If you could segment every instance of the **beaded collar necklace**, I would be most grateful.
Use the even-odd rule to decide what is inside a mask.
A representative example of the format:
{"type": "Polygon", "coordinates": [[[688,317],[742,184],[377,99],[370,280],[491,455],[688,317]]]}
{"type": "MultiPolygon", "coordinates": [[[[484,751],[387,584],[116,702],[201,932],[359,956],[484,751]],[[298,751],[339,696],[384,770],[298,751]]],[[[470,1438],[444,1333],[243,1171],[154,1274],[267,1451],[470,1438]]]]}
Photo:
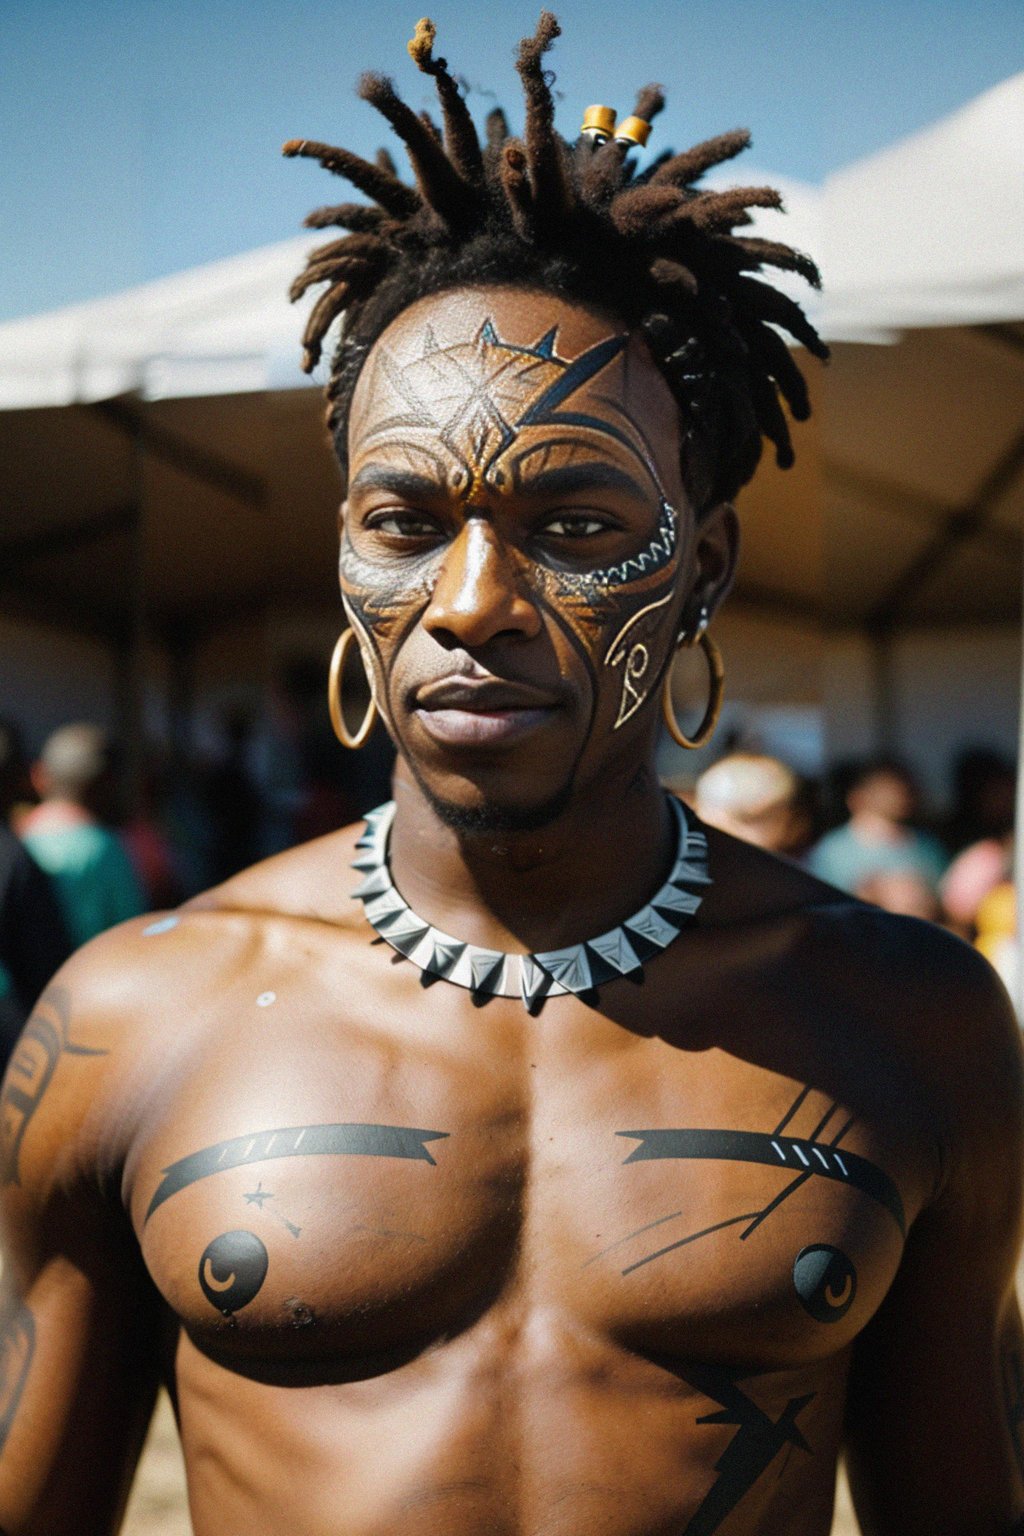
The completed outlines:
{"type": "Polygon", "coordinates": [[[357,843],[359,854],[352,866],[364,876],[352,896],[362,901],[367,921],[387,944],[420,968],[424,987],[440,979],[468,989],[479,1006],[496,996],[520,998],[530,1014],[538,1014],[547,998],[571,993],[592,1002],[600,985],[621,976],[642,981],[644,962],[665,949],[692,920],[711,881],[707,871],[706,836],[692,825],[681,803],[669,795],[678,830],[676,858],[668,880],[637,913],[598,937],[557,950],[525,954],[499,952],[464,942],[437,929],[413,911],[393,884],[388,858],[389,836],[396,804],[389,801],[366,815],[366,830],[357,843]]]}

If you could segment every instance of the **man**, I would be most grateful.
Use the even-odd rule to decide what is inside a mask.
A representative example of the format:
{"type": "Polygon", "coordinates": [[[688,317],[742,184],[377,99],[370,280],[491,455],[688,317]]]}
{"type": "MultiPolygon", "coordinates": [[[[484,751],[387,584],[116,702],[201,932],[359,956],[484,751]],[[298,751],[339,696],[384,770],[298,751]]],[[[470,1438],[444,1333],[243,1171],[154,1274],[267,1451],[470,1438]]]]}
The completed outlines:
{"type": "Polygon", "coordinates": [[[143,912],[144,904],[141,890],[127,853],[117,834],[103,823],[113,788],[112,750],[105,732],[99,727],[85,722],[66,725],[50,734],[32,771],[32,781],[41,803],[20,820],[19,833],[32,856],[53,880],[71,939],[78,946],[111,927],[143,912]]]}
{"type": "MultiPolygon", "coordinates": [[[[754,469],[762,422],[787,446],[772,378],[797,395],[792,365],[761,319],[784,313],[744,266],[789,256],[730,236],[746,199],[686,190],[726,141],[662,163],[659,180],[635,183],[613,120],[570,155],[554,136],[542,57],[557,28],[547,16],[518,55],[528,101],[525,147],[495,125],[484,157],[425,22],[412,50],[441,93],[448,147],[376,77],[363,84],[413,147],[419,192],[343,151],[305,145],[379,200],[314,216],[360,228],[310,269],[331,283],[306,335],[312,362],[332,315],[347,313],[329,392],[347,480],[342,545],[344,599],[379,709],[398,746],[397,811],[277,857],[170,917],[128,926],[77,956],[44,1000],[7,1087],[8,1312],[0,1523],[10,1536],[113,1530],[161,1370],[178,1406],[196,1532],[293,1536],[826,1534],[843,1439],[866,1530],[910,1536],[1012,1531],[1024,1512],[1021,1340],[1013,1296],[1021,1101],[1018,1037],[1003,994],[983,961],[944,934],[858,906],[760,851],[698,827],[662,794],[651,768],[659,699],[678,637],[700,634],[732,579],[736,524],[726,497],[754,469]]],[[[336,665],[335,718],[350,741],[365,733],[344,711],[346,639],[336,665]]]]}

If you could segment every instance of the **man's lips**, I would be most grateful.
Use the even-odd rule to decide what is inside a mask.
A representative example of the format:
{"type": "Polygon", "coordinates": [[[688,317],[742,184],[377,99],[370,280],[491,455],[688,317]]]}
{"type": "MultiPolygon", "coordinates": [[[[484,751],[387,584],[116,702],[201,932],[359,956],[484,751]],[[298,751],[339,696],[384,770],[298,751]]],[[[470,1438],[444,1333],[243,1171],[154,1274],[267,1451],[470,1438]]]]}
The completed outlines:
{"type": "Polygon", "coordinates": [[[415,692],[414,712],[428,734],[445,745],[506,745],[547,723],[561,703],[549,693],[528,684],[489,678],[476,680],[459,677],[444,679],[423,686],[415,692]]]}
{"type": "Polygon", "coordinates": [[[450,709],[485,712],[521,709],[556,708],[559,701],[551,694],[530,684],[491,677],[473,678],[454,676],[423,685],[416,689],[414,697],[415,708],[429,711],[450,709]]]}

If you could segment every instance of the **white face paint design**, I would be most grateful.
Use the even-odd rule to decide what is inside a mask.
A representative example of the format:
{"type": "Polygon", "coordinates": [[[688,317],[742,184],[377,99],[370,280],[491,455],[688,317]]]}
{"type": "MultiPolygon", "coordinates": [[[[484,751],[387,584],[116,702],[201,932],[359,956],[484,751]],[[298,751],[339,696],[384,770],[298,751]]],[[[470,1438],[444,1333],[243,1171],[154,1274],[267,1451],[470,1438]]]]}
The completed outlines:
{"type": "MultiPolygon", "coordinates": [[[[525,505],[550,485],[555,507],[561,491],[590,472],[594,486],[632,484],[634,494],[658,509],[658,521],[642,549],[589,570],[562,559],[541,559],[519,542],[502,543],[501,552],[535,602],[553,615],[586,663],[596,697],[605,691],[601,672],[614,673],[619,695],[614,709],[601,712],[609,730],[617,731],[638,712],[662,674],[675,642],[673,623],[683,554],[682,521],[667,494],[643,426],[629,413],[628,335],[606,334],[572,358],[559,355],[557,325],[530,346],[506,342],[489,316],[471,339],[440,345],[429,324],[419,332],[420,350],[391,349],[387,335],[377,344],[353,416],[352,497],[377,490],[413,507],[456,504],[465,522],[461,540],[462,579],[469,590],[478,586],[495,545],[494,523],[471,512],[521,496],[525,505]]],[[[388,684],[397,654],[430,603],[453,537],[444,515],[420,514],[423,531],[397,559],[377,560],[371,539],[347,524],[340,563],[345,611],[360,639],[374,694],[387,719],[394,715],[388,684]]]]}

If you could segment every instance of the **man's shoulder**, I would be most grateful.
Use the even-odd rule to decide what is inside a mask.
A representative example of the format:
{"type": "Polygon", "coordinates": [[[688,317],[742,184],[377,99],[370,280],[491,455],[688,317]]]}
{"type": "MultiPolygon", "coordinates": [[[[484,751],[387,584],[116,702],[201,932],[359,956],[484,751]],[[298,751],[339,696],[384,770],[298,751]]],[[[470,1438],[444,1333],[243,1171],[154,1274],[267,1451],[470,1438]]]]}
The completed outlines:
{"type": "Polygon", "coordinates": [[[812,1005],[826,1010],[836,1029],[843,1018],[855,1029],[873,1023],[882,1031],[919,1048],[938,1065],[965,1076],[990,1062],[1019,1054],[1019,1034],[1010,1001],[995,971],[974,948],[938,925],[918,918],[893,914],[842,892],[801,867],[713,832],[709,836],[712,871],[724,892],[706,903],[711,919],[738,932],[778,929],[786,938],[774,950],[783,980],[788,976],[812,1005]]]}
{"type": "Polygon", "coordinates": [[[359,822],[278,853],[244,870],[185,904],[181,914],[236,914],[254,921],[278,919],[304,920],[346,927],[354,922],[362,908],[352,902],[352,892],[359,880],[350,867],[357,854],[356,843],[365,826],[359,822]]]}
{"type": "Polygon", "coordinates": [[[808,906],[794,955],[793,976],[801,995],[812,1000],[839,1065],[858,1063],[904,1109],[906,1123],[931,1126],[948,1172],[953,1167],[978,1169],[1020,1144],[1024,1110],[1024,1064],[1020,1030],[1008,995],[996,972],[976,949],[938,925],[915,917],[893,914],[852,898],[808,906]]]}
{"type": "Polygon", "coordinates": [[[796,861],[770,852],[707,825],[709,868],[713,883],[704,904],[705,916],[717,925],[734,926],[760,923],[829,907],[850,907],[851,898],[796,861]]]}
{"type": "Polygon", "coordinates": [[[189,1004],[207,1000],[258,958],[261,945],[276,942],[295,924],[312,923],[344,929],[357,921],[361,909],[350,898],[358,877],[348,869],[360,828],[352,826],[264,860],[169,911],[147,913],[111,928],[79,949],[59,974],[58,983],[74,999],[76,1014],[126,1043],[139,1034],[144,1036],[172,1010],[185,1026],[189,1004]]]}
{"type": "Polygon", "coordinates": [[[113,1177],[163,1086],[187,1072],[239,1010],[241,997],[259,1006],[265,974],[294,966],[313,946],[295,943],[296,929],[315,924],[319,948],[333,958],[333,945],[322,943],[356,922],[359,909],[349,896],[356,878],[348,869],[358,831],[355,827],[288,852],[255,866],[174,911],[151,913],[122,923],[85,944],[66,962],[38,1002],[12,1056],[2,1092],[8,1182],[33,1181],[48,1188],[54,1178],[94,1177],[96,1172],[113,1177]]]}

